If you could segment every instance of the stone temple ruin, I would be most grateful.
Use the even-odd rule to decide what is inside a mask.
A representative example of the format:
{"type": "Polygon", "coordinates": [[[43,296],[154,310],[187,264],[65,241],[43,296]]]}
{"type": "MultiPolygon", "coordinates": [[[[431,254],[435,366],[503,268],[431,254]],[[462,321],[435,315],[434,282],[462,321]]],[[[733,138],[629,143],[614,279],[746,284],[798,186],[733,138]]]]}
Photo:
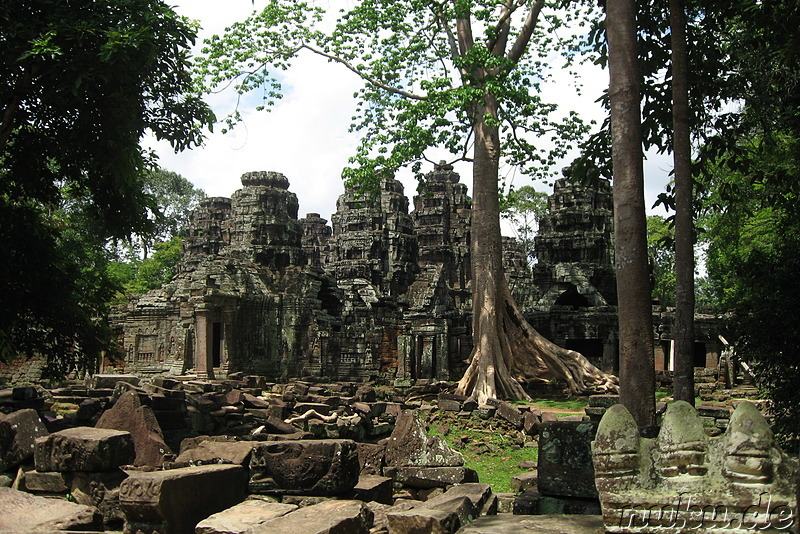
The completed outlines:
{"type": "MultiPolygon", "coordinates": [[[[470,203],[466,187],[450,165],[442,163],[426,175],[423,190],[413,198],[413,212],[400,182],[387,177],[373,196],[349,189],[339,198],[331,226],[316,213],[298,220],[298,202],[283,174],[253,171],[242,176],[242,187],[229,198],[207,197],[193,213],[177,275],[165,286],[134,299],[114,319],[125,350],[125,372],[145,375],[194,373],[202,379],[237,372],[262,375],[275,380],[304,376],[340,380],[388,379],[400,384],[419,379],[456,380],[462,375],[471,350],[470,203]]],[[[533,326],[559,345],[582,352],[594,365],[613,373],[617,368],[616,300],[613,262],[611,185],[604,181],[594,188],[576,185],[567,177],[557,180],[535,242],[536,262],[532,270],[516,242],[506,239],[506,272],[515,297],[533,326]]],[[[715,367],[720,351],[713,320],[698,318],[697,367],[715,367]]],[[[657,366],[668,369],[671,317],[655,311],[657,366]]]]}

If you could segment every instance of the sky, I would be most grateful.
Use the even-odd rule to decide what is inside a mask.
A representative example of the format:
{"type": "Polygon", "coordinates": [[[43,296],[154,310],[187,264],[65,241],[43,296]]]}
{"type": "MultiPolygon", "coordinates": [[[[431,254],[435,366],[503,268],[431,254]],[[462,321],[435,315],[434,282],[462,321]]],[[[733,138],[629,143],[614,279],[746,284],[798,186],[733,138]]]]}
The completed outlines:
{"type": "MultiPolygon", "coordinates": [[[[340,173],[357,147],[358,133],[347,133],[357,104],[352,94],[361,86],[358,79],[348,71],[310,54],[302,57],[287,73],[283,83],[284,97],[268,112],[239,106],[244,120],[232,132],[221,134],[222,124],[218,124],[202,146],[176,154],[168,144],[145,138],[145,145],[157,152],[160,167],[179,173],[211,196],[228,196],[241,187],[240,176],[247,171],[275,171],[284,174],[290,182],[289,189],[298,196],[301,218],[308,213],[318,213],[327,220],[335,210],[337,197],[344,191],[340,173]]],[[[226,26],[246,18],[254,9],[264,5],[264,0],[214,0],[173,0],[170,4],[182,15],[199,22],[201,28],[195,51],[199,53],[203,39],[223,32],[226,26]]],[[[558,103],[561,109],[578,111],[584,120],[602,121],[603,113],[596,101],[608,83],[607,72],[587,67],[583,76],[584,87],[580,93],[568,83],[566,74],[556,73],[555,81],[544,89],[544,98],[558,103]]],[[[672,161],[668,157],[651,155],[645,162],[646,207],[650,208],[668,181],[672,161]]],[[[231,112],[237,95],[230,90],[206,97],[219,119],[231,112]]],[[[395,177],[402,181],[409,199],[415,194],[416,182],[409,171],[401,172],[395,177]]],[[[514,174],[512,169],[504,169],[515,187],[532,184],[529,178],[514,174]]],[[[459,163],[456,167],[464,183],[471,187],[471,166],[459,163]]],[[[434,152],[429,156],[431,160],[447,159],[447,154],[438,155],[434,152]]],[[[535,183],[537,190],[552,192],[545,184],[535,183]]],[[[339,4],[340,0],[323,0],[323,5],[339,4]]],[[[564,165],[578,154],[574,153],[565,160],[564,165]]],[[[652,213],[665,214],[660,208],[652,213]]],[[[423,172],[433,170],[423,166],[423,172]]],[[[503,232],[512,235],[508,227],[503,232]]]]}

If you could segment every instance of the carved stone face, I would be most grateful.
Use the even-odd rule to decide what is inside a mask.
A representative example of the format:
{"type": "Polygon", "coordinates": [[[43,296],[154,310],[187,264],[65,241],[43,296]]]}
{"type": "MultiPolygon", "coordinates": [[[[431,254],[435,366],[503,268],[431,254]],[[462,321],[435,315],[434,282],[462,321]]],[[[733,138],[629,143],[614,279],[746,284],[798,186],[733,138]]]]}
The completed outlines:
{"type": "Polygon", "coordinates": [[[773,457],[777,451],[777,446],[771,430],[765,420],[761,417],[755,417],[758,413],[754,405],[747,403],[738,407],[731,418],[727,435],[725,456],[723,464],[723,475],[737,484],[769,484],[773,478],[773,457]]]}
{"type": "Polygon", "coordinates": [[[664,417],[663,425],[659,435],[654,453],[654,460],[657,469],[663,477],[673,477],[681,475],[700,476],[705,475],[708,469],[706,465],[707,438],[695,409],[686,402],[679,401],[670,405],[664,417]]]}

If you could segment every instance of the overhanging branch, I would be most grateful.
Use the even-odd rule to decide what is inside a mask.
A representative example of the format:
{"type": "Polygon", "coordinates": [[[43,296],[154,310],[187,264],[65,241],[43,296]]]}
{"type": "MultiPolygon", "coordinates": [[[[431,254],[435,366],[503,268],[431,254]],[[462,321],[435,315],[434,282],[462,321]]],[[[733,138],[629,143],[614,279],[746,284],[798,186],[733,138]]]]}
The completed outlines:
{"type": "Polygon", "coordinates": [[[377,79],[366,74],[346,60],[342,58],[315,48],[307,44],[303,44],[298,47],[298,50],[304,48],[320,56],[340,64],[355,74],[360,78],[370,84],[393,94],[399,95],[409,99],[423,101],[429,98],[425,95],[419,95],[384,83],[377,79]]]}

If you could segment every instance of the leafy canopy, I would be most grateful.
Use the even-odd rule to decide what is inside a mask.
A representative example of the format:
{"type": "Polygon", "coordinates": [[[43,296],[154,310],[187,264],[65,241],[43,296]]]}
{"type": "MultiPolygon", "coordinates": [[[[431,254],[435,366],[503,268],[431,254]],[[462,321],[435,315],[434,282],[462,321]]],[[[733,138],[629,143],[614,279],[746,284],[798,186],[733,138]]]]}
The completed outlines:
{"type": "MultiPolygon", "coordinates": [[[[361,142],[343,177],[362,185],[411,163],[418,176],[429,147],[445,148],[454,160],[470,161],[474,141],[473,128],[478,121],[491,120],[502,129],[502,150],[507,163],[531,174],[548,175],[550,164],[584,133],[584,125],[574,113],[558,113],[556,104],[544,102],[539,95],[540,86],[549,76],[548,67],[558,56],[558,50],[570,58],[576,44],[557,37],[571,20],[585,15],[585,8],[572,4],[559,14],[543,10],[544,2],[503,2],[491,1],[421,2],[417,0],[363,0],[341,12],[334,23],[323,9],[311,3],[271,0],[264,9],[207,41],[199,71],[206,79],[206,91],[233,83],[240,94],[261,90],[264,108],[272,106],[281,95],[281,78],[301,53],[314,53],[346,68],[365,82],[354,96],[359,102],[350,130],[362,132],[361,142]],[[500,108],[497,119],[477,115],[488,93],[499,100],[500,108]],[[476,36],[474,42],[464,43],[466,20],[476,36]],[[544,24],[535,24],[541,16],[544,24]]],[[[228,119],[230,126],[241,118],[236,109],[228,119]]]]}
{"type": "Polygon", "coordinates": [[[0,357],[10,357],[24,352],[47,355],[53,375],[63,374],[77,365],[90,365],[109,344],[109,333],[102,323],[113,288],[105,267],[108,259],[104,246],[110,237],[124,238],[133,231],[152,232],[148,214],[159,210],[152,196],[143,191],[143,175],[153,159],[139,144],[146,131],[180,149],[200,144],[203,128],[213,123],[214,115],[193,89],[188,49],[195,39],[195,27],[160,0],[61,1],[57,0],[8,1],[0,3],[0,155],[0,315],[0,357]]]}

